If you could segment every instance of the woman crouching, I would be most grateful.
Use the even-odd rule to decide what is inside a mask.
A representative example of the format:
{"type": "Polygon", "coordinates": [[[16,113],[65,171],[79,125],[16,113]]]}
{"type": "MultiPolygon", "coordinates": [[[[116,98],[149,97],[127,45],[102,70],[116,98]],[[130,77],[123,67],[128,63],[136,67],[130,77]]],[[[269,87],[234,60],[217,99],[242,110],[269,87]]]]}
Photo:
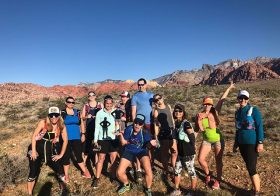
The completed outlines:
{"type": "Polygon", "coordinates": [[[123,183],[123,186],[118,192],[119,195],[124,193],[130,190],[131,186],[129,182],[126,174],[126,170],[137,157],[139,159],[145,171],[145,179],[147,188],[145,194],[149,196],[152,195],[151,190],[152,181],[153,177],[150,160],[147,148],[149,149],[152,146],[156,146],[157,144],[156,140],[151,140],[151,137],[147,131],[146,133],[143,129],[145,118],[142,114],[137,114],[135,119],[133,125],[127,127],[124,132],[119,134],[120,141],[122,146],[125,146],[117,171],[117,176],[119,180],[123,183]]]}
{"type": "Polygon", "coordinates": [[[66,148],[68,142],[66,129],[63,120],[60,115],[60,111],[58,107],[50,107],[48,111],[48,116],[45,120],[41,120],[38,125],[33,134],[32,139],[32,144],[28,148],[28,152],[27,156],[29,159],[29,168],[30,168],[27,185],[28,194],[32,196],[34,187],[40,172],[41,163],[43,161],[50,167],[54,170],[58,178],[62,180],[64,176],[63,166],[60,164],[60,160],[63,156],[65,152],[66,148]],[[60,135],[63,140],[63,144],[61,149],[59,141],[60,135]]]}

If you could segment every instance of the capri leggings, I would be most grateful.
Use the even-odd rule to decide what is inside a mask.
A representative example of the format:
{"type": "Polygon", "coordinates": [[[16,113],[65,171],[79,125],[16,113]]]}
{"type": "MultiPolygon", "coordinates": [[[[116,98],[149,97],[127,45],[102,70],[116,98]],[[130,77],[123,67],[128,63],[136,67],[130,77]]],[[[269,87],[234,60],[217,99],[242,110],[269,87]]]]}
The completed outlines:
{"type": "Polygon", "coordinates": [[[63,158],[63,165],[69,165],[70,163],[70,159],[72,152],[73,152],[75,159],[78,162],[76,163],[80,163],[83,162],[82,153],[82,145],[81,140],[68,140],[68,143],[66,151],[63,158]]]}
{"type": "Polygon", "coordinates": [[[62,165],[60,161],[61,160],[56,161],[52,161],[52,155],[54,155],[58,153],[56,152],[60,152],[60,147],[59,143],[53,144],[44,140],[38,140],[36,144],[36,150],[38,154],[38,155],[37,159],[33,160],[31,160],[31,155],[32,151],[31,148],[31,144],[28,148],[28,151],[27,156],[29,160],[29,170],[28,181],[31,182],[37,179],[39,175],[41,166],[42,166],[42,162],[45,161],[48,166],[60,177],[64,176],[64,173],[62,165]]]}
{"type": "Polygon", "coordinates": [[[240,144],[239,147],[241,155],[246,165],[247,170],[250,176],[254,176],[257,172],[256,171],[257,158],[258,154],[256,150],[256,145],[254,144],[240,144]]]}
{"type": "Polygon", "coordinates": [[[196,178],[196,173],[194,165],[195,155],[190,155],[192,156],[187,156],[183,157],[179,156],[178,155],[175,167],[175,176],[180,176],[183,168],[184,166],[187,169],[188,173],[188,175],[192,178],[196,178]]]}

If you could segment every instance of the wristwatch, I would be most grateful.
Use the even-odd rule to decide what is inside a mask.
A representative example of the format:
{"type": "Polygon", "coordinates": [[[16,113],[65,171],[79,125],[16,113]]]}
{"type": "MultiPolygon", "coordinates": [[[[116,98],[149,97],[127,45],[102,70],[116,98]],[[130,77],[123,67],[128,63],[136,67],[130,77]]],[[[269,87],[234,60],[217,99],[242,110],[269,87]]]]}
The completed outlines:
{"type": "Polygon", "coordinates": [[[258,144],[263,144],[263,141],[258,141],[258,144]]]}

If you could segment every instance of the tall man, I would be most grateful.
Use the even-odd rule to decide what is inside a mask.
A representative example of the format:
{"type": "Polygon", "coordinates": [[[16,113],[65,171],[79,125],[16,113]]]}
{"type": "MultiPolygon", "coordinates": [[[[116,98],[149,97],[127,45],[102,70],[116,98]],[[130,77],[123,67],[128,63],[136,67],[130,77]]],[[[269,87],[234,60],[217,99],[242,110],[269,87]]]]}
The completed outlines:
{"type": "MultiPolygon", "coordinates": [[[[138,88],[138,92],[136,92],[132,98],[131,102],[131,106],[132,120],[134,120],[137,114],[141,114],[145,116],[145,124],[144,128],[147,130],[150,135],[154,135],[151,132],[151,127],[152,121],[151,123],[152,111],[152,103],[154,94],[150,92],[147,92],[147,82],[144,78],[140,78],[137,82],[138,88]]],[[[138,159],[137,160],[137,170],[136,174],[137,180],[141,180],[142,178],[140,163],[138,159]]],[[[151,151],[149,151],[149,156],[152,161],[151,151]]]]}

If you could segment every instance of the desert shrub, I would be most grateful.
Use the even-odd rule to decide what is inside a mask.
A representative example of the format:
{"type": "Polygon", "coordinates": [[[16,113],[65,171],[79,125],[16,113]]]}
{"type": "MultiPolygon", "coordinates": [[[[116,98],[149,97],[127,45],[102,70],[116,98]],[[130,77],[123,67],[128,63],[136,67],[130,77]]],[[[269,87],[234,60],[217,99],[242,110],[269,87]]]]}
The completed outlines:
{"type": "Polygon", "coordinates": [[[0,171],[0,177],[1,175],[0,182],[0,192],[4,190],[2,189],[6,186],[4,185],[9,185],[19,183],[17,182],[22,181],[26,178],[28,170],[27,172],[27,168],[25,163],[24,165],[24,158],[20,157],[9,157],[8,154],[5,153],[0,155],[0,166],[1,164],[0,171]]]}

